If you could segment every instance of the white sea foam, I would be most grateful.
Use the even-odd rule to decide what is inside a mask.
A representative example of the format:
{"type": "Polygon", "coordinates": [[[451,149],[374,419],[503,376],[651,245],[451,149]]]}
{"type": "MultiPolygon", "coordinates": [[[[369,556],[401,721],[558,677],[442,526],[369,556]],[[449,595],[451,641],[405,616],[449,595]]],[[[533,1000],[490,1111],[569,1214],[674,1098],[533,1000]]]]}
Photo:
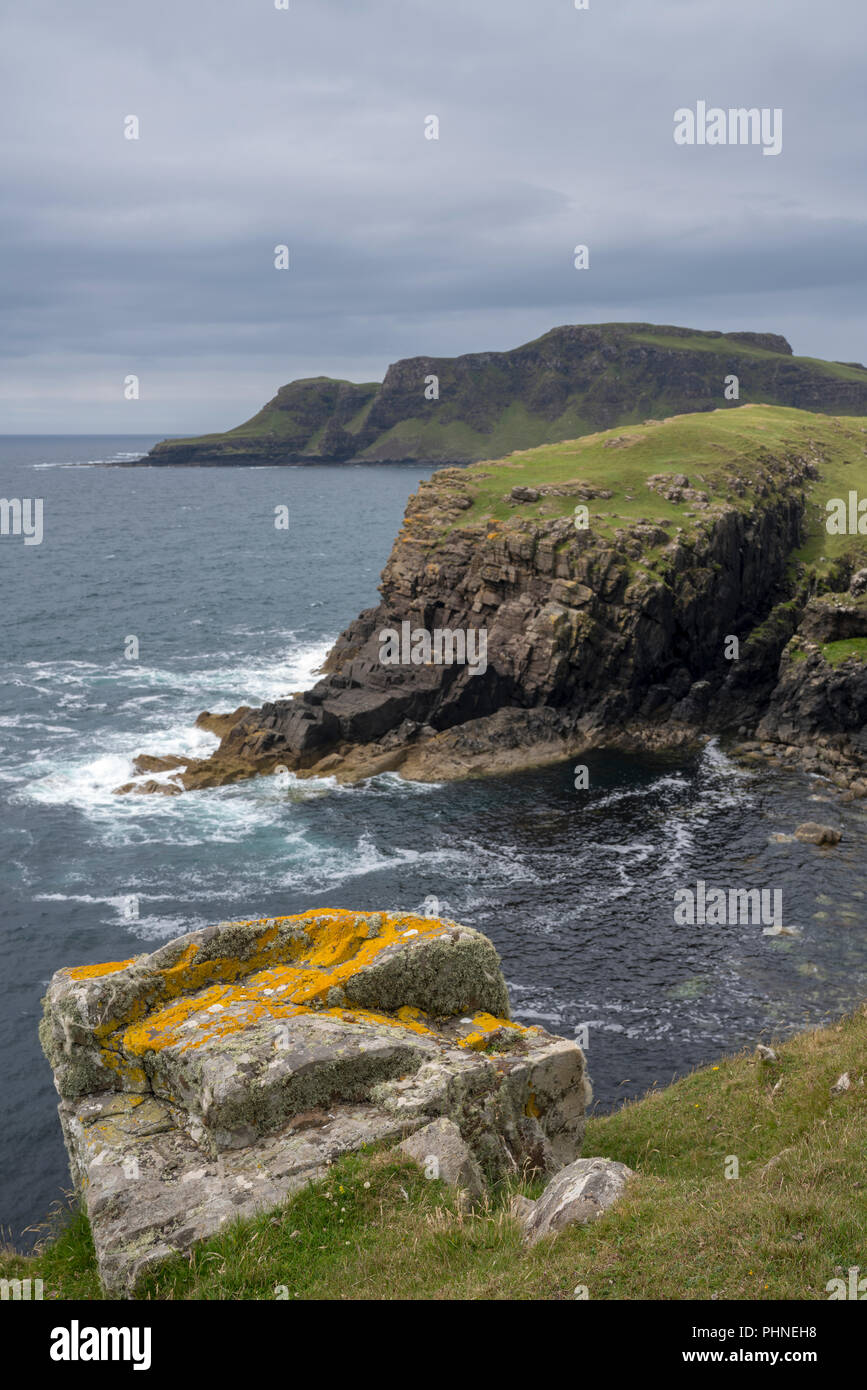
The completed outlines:
{"type": "Polygon", "coordinates": [[[563,1016],[561,1011],[547,1011],[532,1009],[528,1009],[523,1007],[514,1011],[516,1019],[524,1019],[557,1025],[562,1023],[563,1016]]]}
{"type": "Polygon", "coordinates": [[[169,940],[201,929],[209,925],[209,921],[201,917],[185,916],[164,916],[152,915],[138,918],[128,924],[133,935],[145,941],[169,940]]]}
{"type": "Polygon", "coordinates": [[[314,683],[319,669],[333,644],[333,639],[327,638],[296,643],[294,631],[273,635],[276,643],[285,648],[285,655],[276,660],[251,660],[243,651],[223,650],[195,656],[196,666],[167,668],[119,660],[108,666],[80,660],[28,661],[7,676],[11,684],[41,691],[46,687],[54,692],[58,686],[91,689],[107,684],[117,684],[127,690],[170,694],[175,699],[184,695],[211,702],[225,698],[236,703],[260,703],[285,697],[314,683]]]}
{"type": "Polygon", "coordinates": [[[747,780],[749,774],[723,752],[719,745],[719,739],[715,736],[705,744],[702,751],[701,763],[722,775],[735,777],[741,780],[747,780]]]}
{"type": "Polygon", "coordinates": [[[147,451],[119,451],[106,458],[83,460],[47,461],[36,462],[30,466],[36,469],[65,468],[86,468],[103,465],[136,461],[145,457],[147,451]]]}
{"type": "Polygon", "coordinates": [[[685,777],[678,774],[670,774],[658,778],[648,785],[614,790],[600,797],[592,803],[592,810],[603,809],[628,799],[656,797],[667,791],[683,791],[690,785],[685,777]]]}
{"type": "MultiPolygon", "coordinates": [[[[120,822],[152,816],[171,816],[170,798],[157,796],[135,797],[132,802],[114,795],[117,786],[149,780],[170,781],[172,773],[135,775],[132,758],[145,751],[184,757],[207,757],[219,743],[215,735],[194,725],[201,709],[234,708],[243,703],[258,704],[309,686],[332,644],[328,638],[292,646],[279,662],[245,664],[241,657],[224,651],[214,654],[215,665],[187,672],[120,662],[109,669],[87,661],[29,661],[10,677],[14,684],[30,687],[70,710],[85,706],[94,713],[93,691],[110,683],[135,688],[116,710],[131,716],[136,730],[89,735],[93,756],[81,757],[82,745],[76,740],[74,751],[61,745],[39,761],[31,750],[27,763],[9,770],[12,780],[25,781],[27,798],[48,805],[70,804],[103,820],[108,815],[120,822]]],[[[40,728],[59,737],[77,732],[73,727],[44,723],[25,716],[10,716],[6,727],[40,728]]],[[[243,814],[236,800],[226,797],[227,838],[236,840],[241,832],[233,823],[243,814]]],[[[295,795],[322,795],[322,781],[295,795]]],[[[203,801],[203,793],[187,794],[186,806],[203,801]]],[[[205,814],[213,834],[215,816],[205,814]]],[[[121,830],[121,843],[132,842],[121,830]]],[[[187,818],[175,809],[175,819],[187,818]]]]}

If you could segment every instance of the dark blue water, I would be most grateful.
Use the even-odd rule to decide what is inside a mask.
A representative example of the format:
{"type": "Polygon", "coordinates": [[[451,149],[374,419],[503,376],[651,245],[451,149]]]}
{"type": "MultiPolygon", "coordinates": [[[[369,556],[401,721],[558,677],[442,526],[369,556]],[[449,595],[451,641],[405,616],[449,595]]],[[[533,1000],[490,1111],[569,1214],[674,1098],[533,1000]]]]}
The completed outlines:
{"type": "Polygon", "coordinates": [[[217,741],[193,727],[197,712],[260,702],[304,687],[342,626],[375,600],[378,577],[421,469],[395,466],[186,470],[71,466],[140,454],[154,441],[124,438],[15,440],[0,440],[0,489],[5,497],[44,499],[44,539],[39,547],[0,537],[2,689],[0,696],[0,840],[2,844],[0,1222],[19,1243],[69,1184],[52,1082],[36,1038],[40,996],[57,967],[128,956],[218,919],[294,912],[323,905],[411,910],[435,896],[442,912],[489,933],[501,952],[516,1017],[570,1035],[585,1025],[596,1098],[603,1108],[772,1031],[784,1032],[829,1019],[867,994],[867,871],[863,851],[866,810],[812,802],[822,786],[797,774],[740,771],[714,743],[693,758],[590,757],[591,790],[576,792],[569,766],[486,781],[422,787],[386,774],[358,788],[271,778],[175,798],[114,796],[138,751],[208,751],[217,741]],[[716,886],[781,888],[788,936],[768,937],[759,925],[675,927],[672,894],[700,878],[716,886]],[[846,830],[842,845],[828,854],[785,838],[805,818],[832,819],[846,830]],[[289,507],[289,530],[275,529],[275,507],[289,507]],[[129,636],[138,637],[139,660],[124,657],[129,636]]]}

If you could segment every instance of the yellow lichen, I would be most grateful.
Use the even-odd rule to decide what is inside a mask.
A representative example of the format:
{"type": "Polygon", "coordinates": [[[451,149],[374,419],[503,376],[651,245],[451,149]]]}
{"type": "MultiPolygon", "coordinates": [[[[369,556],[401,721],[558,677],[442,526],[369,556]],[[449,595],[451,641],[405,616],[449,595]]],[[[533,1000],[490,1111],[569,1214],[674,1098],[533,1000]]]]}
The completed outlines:
{"type": "MultiPolygon", "coordinates": [[[[294,1017],[315,1012],[350,1023],[369,1023],[404,1029],[420,1035],[442,1036],[436,1024],[414,1006],[404,1006],[392,1014],[345,1005],[328,1006],[332,989],[343,995],[345,983],[390,947],[417,937],[435,938],[444,934],[443,922],[410,914],[378,914],[373,936],[370,917],[346,909],[312,910],[296,916],[246,921],[232,926],[264,928],[248,955],[198,959],[203,953],[199,943],[191,942],[175,963],[148,976],[147,1004],[141,996],[126,1007],[125,1017],[106,1019],[95,1029],[105,1065],[121,1076],[125,1090],[147,1089],[147,1077],[137,1059],[176,1045],[187,1051],[263,1022],[283,1023],[294,1017]],[[293,935],[279,933],[285,923],[293,929],[293,935]]],[[[470,1032],[452,1039],[458,1046],[479,1050],[502,1027],[522,1034],[527,1030],[481,1011],[470,1020],[470,1032]]],[[[131,961],[70,972],[75,978],[113,973],[131,961]]]]}
{"type": "Polygon", "coordinates": [[[488,1013],[480,1012],[473,1016],[472,1021],[474,1027],[473,1031],[459,1039],[459,1045],[472,1050],[481,1050],[488,1045],[492,1035],[496,1033],[501,1029],[510,1029],[520,1034],[526,1031],[520,1026],[498,1018],[488,1013]]]}
{"type": "Polygon", "coordinates": [[[133,957],[120,962],[112,962],[68,969],[65,973],[74,980],[81,980],[102,977],[119,971],[130,965],[135,958],[133,957]]]}

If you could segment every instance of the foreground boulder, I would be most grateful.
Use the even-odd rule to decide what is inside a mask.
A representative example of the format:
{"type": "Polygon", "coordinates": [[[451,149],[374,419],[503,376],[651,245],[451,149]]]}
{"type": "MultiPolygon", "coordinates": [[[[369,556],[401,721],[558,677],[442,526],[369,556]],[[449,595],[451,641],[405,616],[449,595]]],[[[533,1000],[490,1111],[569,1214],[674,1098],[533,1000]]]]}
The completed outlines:
{"type": "Polygon", "coordinates": [[[130,1291],[144,1268],[213,1234],[227,1221],[279,1203],[305,1183],[322,1176],[335,1158],[375,1141],[401,1140],[442,1118],[452,1121],[472,1160],[464,1171],[494,1179],[512,1173],[555,1173],[579,1154],[590,1091],[582,1051],[570,1041],[510,1021],[507,991],[495,949],[486,936],[451,921],[330,909],[281,918],[225,923],[174,940],[148,956],[56,972],[46,995],[40,1037],[61,1097],[60,1115],[74,1182],[89,1215],[101,1275],[108,1289],[130,1291]]]}
{"type": "Polygon", "coordinates": [[[466,1196],[472,1202],[480,1200],[485,1192],[484,1176],[454,1121],[440,1117],[398,1144],[398,1148],[421,1167],[427,1177],[438,1179],[466,1196]]]}

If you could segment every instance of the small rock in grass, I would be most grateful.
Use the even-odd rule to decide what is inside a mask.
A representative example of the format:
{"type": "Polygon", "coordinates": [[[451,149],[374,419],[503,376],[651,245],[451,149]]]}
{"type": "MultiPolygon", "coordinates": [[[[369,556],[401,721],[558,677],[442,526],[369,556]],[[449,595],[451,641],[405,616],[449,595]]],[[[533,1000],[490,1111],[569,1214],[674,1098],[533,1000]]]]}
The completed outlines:
{"type": "Polygon", "coordinates": [[[552,1180],[540,1198],[534,1201],[521,1197],[513,1200],[512,1213],[522,1226],[525,1240],[531,1246],[546,1235],[555,1234],[571,1224],[586,1225],[602,1216],[624,1192],[628,1179],[635,1175],[626,1165],[606,1158],[580,1158],[560,1171],[552,1180]]]}

